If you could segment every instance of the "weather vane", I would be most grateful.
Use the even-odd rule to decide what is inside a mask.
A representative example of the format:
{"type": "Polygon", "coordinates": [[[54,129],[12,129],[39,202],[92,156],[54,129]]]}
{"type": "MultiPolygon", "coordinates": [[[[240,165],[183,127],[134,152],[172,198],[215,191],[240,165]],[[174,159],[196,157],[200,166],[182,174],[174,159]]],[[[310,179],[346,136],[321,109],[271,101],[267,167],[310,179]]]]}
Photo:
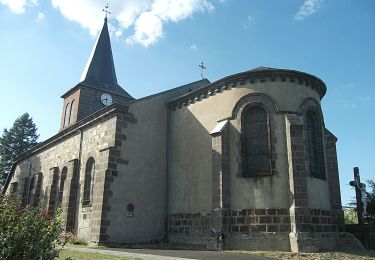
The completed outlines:
{"type": "Polygon", "coordinates": [[[203,62],[202,60],[201,64],[197,65],[201,68],[201,76],[203,80],[204,78],[205,80],[204,71],[206,68],[203,63],[203,62]]]}
{"type": "Polygon", "coordinates": [[[106,13],[105,19],[106,18],[107,20],[107,15],[112,13],[109,11],[108,10],[109,7],[108,2],[105,6],[105,7],[106,8],[101,10],[106,13]]]}

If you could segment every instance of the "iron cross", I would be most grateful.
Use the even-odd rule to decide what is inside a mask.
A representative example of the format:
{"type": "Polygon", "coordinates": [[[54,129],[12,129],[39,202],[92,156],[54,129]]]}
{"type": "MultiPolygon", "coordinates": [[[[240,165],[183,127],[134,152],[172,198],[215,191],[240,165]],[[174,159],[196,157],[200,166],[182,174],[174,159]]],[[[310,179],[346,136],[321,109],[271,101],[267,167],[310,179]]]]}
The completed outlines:
{"type": "Polygon", "coordinates": [[[203,63],[203,62],[202,60],[201,64],[197,65],[201,68],[201,75],[202,79],[205,79],[204,74],[204,69],[206,69],[206,68],[203,63]]]}
{"type": "Polygon", "coordinates": [[[105,17],[107,20],[107,15],[112,13],[108,11],[109,6],[108,3],[105,5],[105,9],[102,9],[102,11],[106,13],[106,17],[105,17]]]}

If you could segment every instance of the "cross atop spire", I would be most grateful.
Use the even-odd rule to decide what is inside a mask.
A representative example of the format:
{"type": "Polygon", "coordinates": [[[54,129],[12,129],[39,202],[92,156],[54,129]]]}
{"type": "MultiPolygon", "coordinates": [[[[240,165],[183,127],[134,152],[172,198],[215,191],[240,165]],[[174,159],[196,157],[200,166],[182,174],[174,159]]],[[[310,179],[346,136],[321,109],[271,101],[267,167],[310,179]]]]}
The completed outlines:
{"type": "Polygon", "coordinates": [[[106,8],[101,10],[106,13],[105,19],[107,19],[107,15],[112,13],[109,11],[108,10],[109,6],[108,2],[105,6],[105,7],[106,8]]]}
{"type": "MultiPolygon", "coordinates": [[[[116,93],[119,95],[133,99],[130,95],[118,85],[117,80],[113,58],[110,40],[110,36],[108,30],[107,18],[105,17],[103,27],[94,46],[90,56],[82,74],[80,81],[84,85],[106,90],[108,92],[116,93]]],[[[111,13],[108,11],[103,9],[107,13],[111,13]]],[[[108,7],[108,4],[105,6],[108,7]]]]}

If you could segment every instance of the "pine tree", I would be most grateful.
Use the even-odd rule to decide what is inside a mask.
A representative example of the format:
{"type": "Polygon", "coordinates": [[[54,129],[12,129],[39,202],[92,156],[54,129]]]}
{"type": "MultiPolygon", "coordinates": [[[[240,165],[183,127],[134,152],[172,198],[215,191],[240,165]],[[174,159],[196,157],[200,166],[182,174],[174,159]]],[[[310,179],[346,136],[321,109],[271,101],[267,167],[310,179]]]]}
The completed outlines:
{"type": "Polygon", "coordinates": [[[16,159],[29,150],[35,145],[37,144],[38,135],[36,126],[29,114],[26,113],[16,119],[13,125],[9,130],[5,129],[0,139],[0,189],[4,184],[6,179],[11,169],[12,164],[14,163],[16,159]]]}

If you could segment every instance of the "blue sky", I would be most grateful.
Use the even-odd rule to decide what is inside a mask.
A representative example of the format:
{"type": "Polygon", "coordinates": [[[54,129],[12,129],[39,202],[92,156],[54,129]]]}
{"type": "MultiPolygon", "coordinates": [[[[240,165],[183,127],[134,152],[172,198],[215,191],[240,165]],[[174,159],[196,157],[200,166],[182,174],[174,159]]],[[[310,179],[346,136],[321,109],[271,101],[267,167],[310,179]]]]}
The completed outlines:
{"type": "MultiPolygon", "coordinates": [[[[322,102],[326,125],[338,138],[337,145],[343,203],[348,203],[355,194],[348,184],[352,177],[353,166],[360,167],[362,180],[375,179],[375,85],[375,0],[210,0],[130,0],[126,1],[114,0],[109,3],[112,13],[109,18],[114,58],[119,84],[134,97],[139,98],[200,79],[199,63],[203,60],[207,68],[206,75],[209,80],[214,81],[226,76],[260,66],[294,69],[307,72],[320,77],[327,85],[327,93],[322,102]]],[[[17,117],[26,112],[32,116],[39,130],[41,141],[57,133],[59,127],[62,108],[61,95],[77,84],[96,38],[96,34],[103,24],[104,13],[100,11],[107,2],[92,0],[0,0],[0,110],[0,129],[9,128],[17,117]]]]}

